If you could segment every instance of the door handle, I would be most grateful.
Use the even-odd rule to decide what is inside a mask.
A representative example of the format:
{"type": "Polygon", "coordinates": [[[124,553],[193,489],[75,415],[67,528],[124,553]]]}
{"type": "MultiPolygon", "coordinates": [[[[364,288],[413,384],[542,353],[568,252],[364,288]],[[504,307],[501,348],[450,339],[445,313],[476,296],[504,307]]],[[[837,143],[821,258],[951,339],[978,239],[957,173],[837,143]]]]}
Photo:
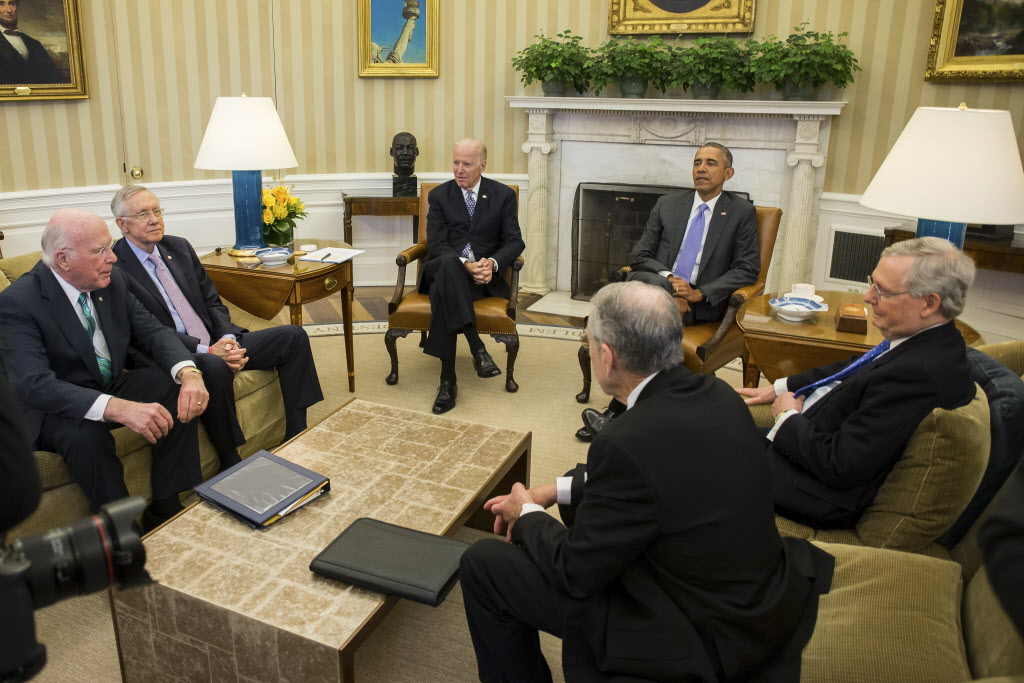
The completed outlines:
{"type": "Polygon", "coordinates": [[[130,168],[130,176],[134,179],[139,179],[143,177],[144,171],[142,167],[138,165],[136,165],[130,168]]]}

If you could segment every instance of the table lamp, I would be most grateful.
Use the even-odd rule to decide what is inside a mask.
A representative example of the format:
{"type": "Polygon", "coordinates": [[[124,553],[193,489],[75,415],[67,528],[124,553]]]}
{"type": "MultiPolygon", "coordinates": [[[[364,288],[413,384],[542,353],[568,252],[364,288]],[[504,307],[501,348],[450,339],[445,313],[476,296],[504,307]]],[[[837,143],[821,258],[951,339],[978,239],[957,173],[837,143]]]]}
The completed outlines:
{"type": "Polygon", "coordinates": [[[861,205],[884,211],[918,218],[917,236],[940,236],[963,248],[967,223],[1006,225],[1024,223],[1024,174],[1010,113],[1003,110],[968,109],[964,103],[958,108],[919,107],[915,112],[869,184],[860,201],[861,205]]]}
{"type": "Polygon", "coordinates": [[[230,254],[266,246],[263,237],[262,208],[262,169],[277,169],[297,167],[298,163],[272,100],[264,97],[248,97],[244,94],[240,97],[217,97],[194,166],[198,169],[232,171],[235,220],[235,243],[230,254]]]}

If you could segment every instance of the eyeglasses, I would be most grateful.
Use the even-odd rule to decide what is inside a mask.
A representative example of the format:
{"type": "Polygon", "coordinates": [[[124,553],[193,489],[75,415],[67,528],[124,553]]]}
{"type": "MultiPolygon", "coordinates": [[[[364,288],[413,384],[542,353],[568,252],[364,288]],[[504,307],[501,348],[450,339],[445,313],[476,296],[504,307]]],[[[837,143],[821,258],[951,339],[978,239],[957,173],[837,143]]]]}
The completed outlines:
{"type": "Polygon", "coordinates": [[[879,298],[888,298],[906,294],[908,294],[908,291],[895,292],[891,292],[881,289],[875,282],[873,276],[869,275],[867,279],[870,289],[873,289],[879,298]]]}
{"type": "Polygon", "coordinates": [[[145,210],[133,215],[120,216],[120,218],[128,219],[141,220],[139,221],[148,220],[151,216],[158,219],[162,218],[164,214],[164,210],[160,208],[157,208],[152,210],[145,210]]]}
{"type": "Polygon", "coordinates": [[[81,250],[70,248],[67,249],[80,253],[85,253],[96,256],[105,256],[107,252],[112,251],[113,243],[112,241],[109,245],[102,246],[97,248],[86,250],[81,250]]]}

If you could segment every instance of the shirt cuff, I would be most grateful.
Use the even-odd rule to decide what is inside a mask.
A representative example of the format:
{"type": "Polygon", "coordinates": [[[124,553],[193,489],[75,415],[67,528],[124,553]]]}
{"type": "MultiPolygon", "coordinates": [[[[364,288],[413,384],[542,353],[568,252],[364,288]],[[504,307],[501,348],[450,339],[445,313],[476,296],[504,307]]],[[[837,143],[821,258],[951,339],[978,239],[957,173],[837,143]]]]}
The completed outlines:
{"type": "Polygon", "coordinates": [[[538,512],[544,512],[544,508],[540,505],[535,503],[523,503],[520,513],[520,517],[521,517],[529,513],[538,512]]]}
{"type": "Polygon", "coordinates": [[[171,374],[172,378],[177,384],[181,384],[178,374],[181,369],[185,367],[196,367],[195,361],[183,361],[174,365],[171,369],[171,374]]]}
{"type": "Polygon", "coordinates": [[[209,353],[209,346],[198,344],[197,343],[196,352],[194,353],[201,354],[209,353]]]}
{"type": "Polygon", "coordinates": [[[672,272],[668,270],[662,270],[658,271],[658,274],[667,279],[671,274],[672,276],[672,272]]]}
{"type": "Polygon", "coordinates": [[[571,490],[573,477],[569,476],[570,477],[558,477],[556,480],[556,503],[562,505],[571,505],[571,490]]]}
{"type": "Polygon", "coordinates": [[[776,396],[780,396],[783,394],[789,392],[788,387],[787,378],[780,378],[774,382],[774,388],[776,396]]]}
{"type": "Polygon", "coordinates": [[[769,441],[774,441],[774,438],[778,431],[786,420],[793,415],[800,414],[796,409],[790,409],[785,411],[778,416],[774,425],[766,436],[769,441]]]}
{"type": "Polygon", "coordinates": [[[108,394],[101,394],[94,402],[83,418],[85,419],[95,421],[104,422],[103,416],[108,403],[112,396],[108,394]]]}
{"type": "Polygon", "coordinates": [[[487,258],[492,261],[493,265],[493,271],[497,272],[499,268],[498,262],[493,258],[489,257],[487,258]]]}

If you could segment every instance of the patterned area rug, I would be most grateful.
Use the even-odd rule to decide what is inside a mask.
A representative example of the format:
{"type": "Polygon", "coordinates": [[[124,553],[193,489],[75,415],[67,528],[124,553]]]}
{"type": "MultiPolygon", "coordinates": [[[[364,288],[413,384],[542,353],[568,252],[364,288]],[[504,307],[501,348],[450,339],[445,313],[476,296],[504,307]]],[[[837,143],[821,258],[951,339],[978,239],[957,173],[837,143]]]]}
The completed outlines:
{"type": "MultiPolygon", "coordinates": [[[[583,332],[582,328],[560,326],[540,325],[525,323],[517,325],[517,329],[520,336],[553,339],[562,339],[577,342],[581,339],[583,332]]],[[[338,336],[344,334],[343,324],[338,323],[330,324],[308,324],[303,326],[310,337],[317,337],[338,336]]],[[[371,321],[367,322],[354,322],[353,327],[354,334],[383,334],[388,328],[388,323],[384,321],[371,321]]]]}

